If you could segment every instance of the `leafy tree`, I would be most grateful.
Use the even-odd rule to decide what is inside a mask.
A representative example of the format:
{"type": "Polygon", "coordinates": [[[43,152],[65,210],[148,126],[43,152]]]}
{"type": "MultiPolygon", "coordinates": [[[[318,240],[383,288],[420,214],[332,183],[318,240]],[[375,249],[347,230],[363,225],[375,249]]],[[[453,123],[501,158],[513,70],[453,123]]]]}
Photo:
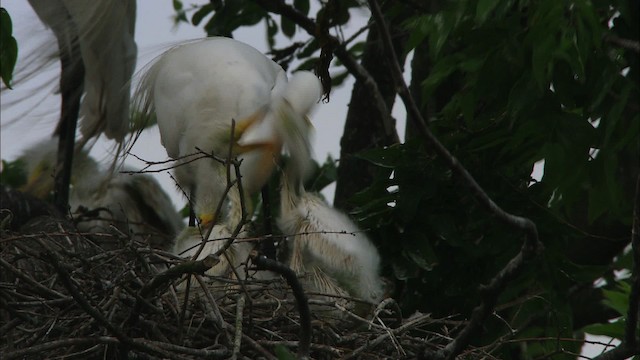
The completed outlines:
{"type": "Polygon", "coordinates": [[[469,0],[453,2],[386,1],[382,4],[388,35],[372,15],[365,43],[352,43],[332,35],[352,20],[351,10],[369,8],[375,2],[325,1],[313,15],[309,0],[295,0],[291,6],[281,1],[213,1],[189,13],[175,0],[179,20],[203,26],[208,35],[230,36],[238,27],[265,24],[273,56],[284,64],[316,69],[329,90],[328,70],[331,64],[334,85],[347,74],[356,78],[341,144],[335,205],[351,212],[369,233],[384,256],[386,275],[395,281],[394,295],[407,315],[417,310],[466,320],[479,304],[496,309],[483,318],[471,343],[501,358],[550,356],[575,359],[584,330],[625,339],[625,357],[638,351],[637,327],[632,320],[637,317],[638,274],[625,278],[613,276],[616,270],[631,269],[639,251],[630,249],[635,190],[640,154],[639,54],[640,10],[636,1],[531,1],[469,0]],[[506,264],[521,253],[524,233],[503,222],[477,200],[476,193],[418,128],[422,117],[431,132],[457,158],[491,198],[505,210],[534,221],[544,250],[527,261],[495,295],[478,289],[480,284],[489,284],[506,264]],[[412,52],[410,92],[400,94],[409,106],[411,95],[420,114],[408,111],[407,125],[406,142],[399,142],[389,111],[400,86],[392,71],[391,49],[382,45],[385,34],[391,37],[400,66],[412,52]],[[274,48],[276,34],[290,38],[305,31],[307,39],[282,49],[274,48]],[[544,176],[538,181],[530,177],[535,164],[544,164],[544,176]],[[607,324],[607,320],[621,316],[631,318],[607,324]],[[605,279],[601,287],[592,286],[597,279],[605,279]]]}

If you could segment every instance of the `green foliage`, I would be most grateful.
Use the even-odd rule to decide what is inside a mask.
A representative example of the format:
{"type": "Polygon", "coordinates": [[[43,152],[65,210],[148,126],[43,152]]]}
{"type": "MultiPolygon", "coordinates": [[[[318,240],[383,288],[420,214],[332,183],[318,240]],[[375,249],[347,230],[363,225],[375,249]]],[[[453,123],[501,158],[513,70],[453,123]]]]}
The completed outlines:
{"type": "Polygon", "coordinates": [[[13,28],[11,18],[8,12],[4,8],[0,8],[0,75],[4,84],[9,88],[11,88],[11,83],[13,76],[13,72],[17,60],[18,52],[18,48],[16,40],[13,36],[12,33],[13,28]]]}
{"type": "Polygon", "coordinates": [[[622,339],[624,336],[628,306],[628,301],[631,290],[630,284],[625,280],[621,280],[616,283],[614,288],[610,290],[602,290],[605,297],[603,302],[606,306],[616,311],[621,316],[608,323],[600,323],[587,326],[583,329],[584,332],[596,335],[603,335],[618,339],[622,339]]]}
{"type": "Polygon", "coordinates": [[[23,185],[27,183],[26,165],[23,160],[19,159],[12,161],[8,161],[2,160],[2,170],[0,173],[0,183],[13,188],[18,188],[23,185]]]}
{"type": "Polygon", "coordinates": [[[278,360],[293,360],[297,357],[284,346],[282,345],[276,345],[274,349],[276,356],[278,360]]]}
{"type": "MultiPolygon", "coordinates": [[[[412,79],[421,85],[421,103],[435,114],[428,126],[502,208],[535,221],[545,246],[545,255],[529,267],[501,294],[498,313],[505,321],[489,320],[484,338],[477,343],[490,343],[509,331],[505,323],[519,330],[518,338],[574,337],[572,294],[571,288],[580,284],[588,286],[612,269],[569,261],[573,246],[585,240],[585,231],[595,224],[602,228],[627,228],[631,225],[633,183],[640,150],[640,131],[637,53],[602,41],[608,34],[638,40],[627,29],[638,29],[638,15],[618,3],[547,1],[452,1],[437,11],[418,13],[404,23],[411,35],[406,50],[426,51],[432,65],[426,79],[412,79]],[[540,182],[532,182],[530,176],[534,163],[544,159],[544,176],[540,182]],[[605,25],[619,11],[611,29],[605,25]]],[[[416,139],[408,143],[359,154],[379,169],[375,183],[354,198],[359,205],[354,213],[385,255],[385,272],[396,280],[396,296],[407,313],[418,310],[443,316],[454,313],[469,314],[480,299],[477,285],[487,283],[519,249],[524,235],[497,221],[481,207],[448,168],[416,139]]],[[[558,350],[556,342],[528,344],[527,355],[535,358],[558,350]]],[[[625,309],[629,295],[607,287],[603,292],[612,306],[625,309]]],[[[563,349],[580,352],[575,343],[562,344],[563,349]]],[[[609,324],[589,326],[589,330],[616,328],[609,324]]]]}

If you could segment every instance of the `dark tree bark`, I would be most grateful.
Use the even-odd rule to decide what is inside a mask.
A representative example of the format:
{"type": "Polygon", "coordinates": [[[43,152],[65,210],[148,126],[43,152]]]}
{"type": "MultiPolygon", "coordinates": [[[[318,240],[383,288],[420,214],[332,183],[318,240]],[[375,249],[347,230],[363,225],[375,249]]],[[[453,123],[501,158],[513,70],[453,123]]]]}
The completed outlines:
{"type": "MultiPolygon", "coordinates": [[[[373,179],[373,166],[355,156],[362,151],[391,145],[397,142],[397,134],[389,134],[385,132],[382,115],[371,105],[372,97],[367,88],[362,82],[356,81],[353,88],[351,100],[341,141],[341,149],[334,202],[335,207],[348,211],[352,209],[353,205],[349,200],[353,195],[369,186],[373,179]]],[[[387,108],[391,111],[397,93],[377,30],[373,26],[368,34],[362,57],[362,65],[373,77],[384,98],[387,108]]],[[[402,32],[400,25],[406,16],[402,15],[389,20],[396,53],[401,62],[405,60],[404,48],[407,38],[402,32]]]]}

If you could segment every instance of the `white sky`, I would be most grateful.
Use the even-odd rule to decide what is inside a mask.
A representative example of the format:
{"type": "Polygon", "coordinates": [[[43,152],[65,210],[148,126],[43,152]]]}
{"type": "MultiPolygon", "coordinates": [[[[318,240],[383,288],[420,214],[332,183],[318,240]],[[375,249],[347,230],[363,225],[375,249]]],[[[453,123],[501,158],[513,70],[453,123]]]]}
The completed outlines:
{"type": "MultiPolygon", "coordinates": [[[[25,149],[50,136],[59,117],[60,98],[56,93],[60,66],[56,63],[27,81],[14,83],[14,90],[3,90],[0,99],[0,158],[11,161],[19,156],[25,149]]],[[[183,23],[175,29],[172,18],[174,12],[171,1],[139,0],[137,10],[136,37],[138,52],[137,72],[166,49],[184,40],[205,37],[204,30],[183,23]]],[[[34,67],[28,66],[29,54],[40,54],[53,55],[56,49],[55,37],[40,23],[27,1],[3,1],[2,6],[6,8],[13,20],[14,34],[20,47],[16,79],[34,67]]],[[[341,88],[334,89],[329,103],[318,105],[312,117],[316,133],[314,143],[315,158],[322,164],[329,153],[336,160],[339,156],[339,146],[353,83],[353,79],[348,79],[341,88]]],[[[158,161],[167,159],[166,153],[160,142],[158,130],[154,127],[145,131],[141,140],[137,143],[132,152],[145,160],[158,161]]],[[[233,34],[236,39],[247,43],[263,52],[267,51],[264,25],[260,24],[253,28],[240,30],[233,34]]],[[[152,174],[169,194],[177,208],[182,208],[185,202],[167,173],[152,174]]],[[[105,141],[98,141],[91,154],[98,159],[107,160],[110,144],[105,141]]],[[[398,121],[398,132],[403,138],[405,111],[397,100],[392,114],[398,121]]],[[[586,345],[583,354],[590,357],[599,353],[602,346],[586,345]]],[[[333,184],[324,193],[327,200],[333,201],[333,184]]],[[[129,156],[127,164],[140,168],[141,163],[129,156]]],[[[207,0],[189,0],[185,4],[204,4],[207,0]]],[[[358,28],[344,28],[346,38],[358,28]]],[[[356,17],[362,18],[361,25],[366,21],[367,14],[355,13],[356,17]]],[[[606,338],[588,337],[593,341],[608,342],[606,338]]],[[[280,40],[280,46],[290,40],[280,40]]]]}

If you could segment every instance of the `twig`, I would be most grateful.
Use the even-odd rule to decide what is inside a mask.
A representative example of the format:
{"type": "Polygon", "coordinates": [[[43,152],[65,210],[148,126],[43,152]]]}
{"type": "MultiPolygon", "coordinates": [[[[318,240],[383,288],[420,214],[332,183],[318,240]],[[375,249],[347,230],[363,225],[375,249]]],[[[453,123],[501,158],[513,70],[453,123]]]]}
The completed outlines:
{"type": "Polygon", "coordinates": [[[309,356],[312,329],[310,312],[307,298],[301,285],[297,278],[295,272],[288,267],[274,260],[266,258],[264,255],[260,255],[253,251],[250,257],[259,270],[269,270],[277,273],[284,277],[291,289],[295,297],[300,319],[300,328],[298,354],[297,355],[299,359],[307,359],[309,356]]]}
{"type": "Polygon", "coordinates": [[[138,298],[136,302],[129,318],[127,324],[132,325],[137,321],[142,304],[142,300],[157,289],[164,285],[169,283],[185,274],[202,274],[214,266],[219,262],[219,258],[211,254],[201,260],[187,261],[178,265],[171,267],[157,275],[140,290],[138,294],[138,298]]]}
{"type": "Polygon", "coordinates": [[[236,309],[235,330],[235,337],[233,345],[233,350],[231,359],[236,360],[240,354],[240,350],[242,338],[242,334],[243,330],[242,331],[243,324],[242,326],[244,307],[246,299],[245,294],[242,294],[237,297],[236,309]]]}
{"type": "Polygon", "coordinates": [[[470,321],[445,348],[432,355],[436,358],[453,359],[468,345],[474,332],[479,329],[483,321],[491,314],[498,296],[502,291],[508,281],[514,278],[523,267],[525,263],[535,256],[542,248],[538,236],[537,227],[530,219],[510,214],[498,206],[487,194],[471,175],[433,134],[428,128],[403,78],[401,68],[394,51],[392,41],[382,13],[376,0],[369,0],[369,4],[383,41],[389,60],[393,77],[398,87],[398,93],[404,103],[407,110],[424,140],[433,147],[437,154],[447,162],[450,169],[457,173],[471,189],[478,201],[503,222],[522,230],[526,233],[525,241],[520,251],[495,277],[491,279],[488,285],[481,287],[482,300],[480,304],[474,308],[470,321]]]}
{"type": "Polygon", "coordinates": [[[640,53],[640,42],[634,40],[621,38],[615,35],[611,34],[605,36],[605,41],[612,43],[621,47],[627,49],[631,50],[637,53],[640,53]]]}
{"type": "Polygon", "coordinates": [[[433,320],[430,314],[426,314],[411,320],[405,324],[397,328],[383,334],[377,337],[377,338],[358,348],[342,359],[345,360],[355,358],[363,352],[375,347],[383,342],[388,338],[393,335],[398,335],[413,328],[420,326],[428,322],[433,320]]]}

